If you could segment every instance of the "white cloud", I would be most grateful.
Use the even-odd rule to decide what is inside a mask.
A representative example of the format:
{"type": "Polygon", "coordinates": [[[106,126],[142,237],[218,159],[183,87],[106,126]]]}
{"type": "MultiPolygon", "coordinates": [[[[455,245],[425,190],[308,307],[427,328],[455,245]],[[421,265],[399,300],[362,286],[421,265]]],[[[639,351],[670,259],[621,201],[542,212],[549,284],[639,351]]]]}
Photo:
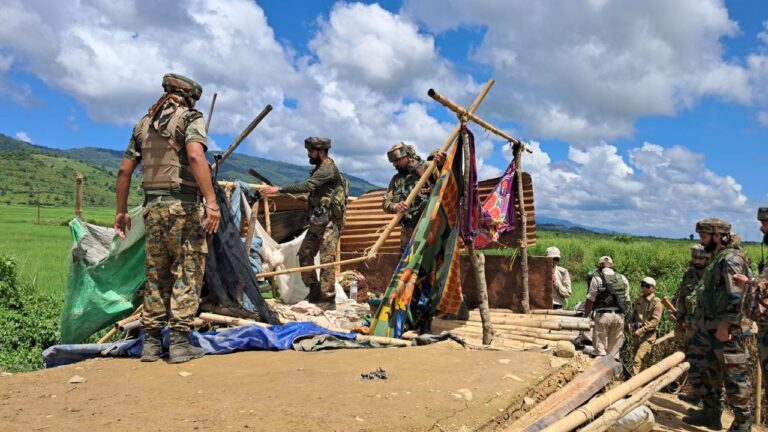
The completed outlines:
{"type": "MultiPolygon", "coordinates": [[[[626,158],[618,154],[616,147],[602,142],[585,150],[570,147],[567,161],[554,164],[538,142],[530,142],[533,153],[524,155],[523,168],[533,176],[537,214],[544,214],[588,225],[609,228],[616,231],[673,236],[677,237],[689,234],[697,220],[707,217],[721,217],[732,222],[737,229],[744,232],[751,227],[751,212],[741,186],[732,177],[718,175],[705,166],[704,156],[682,146],[664,147],[646,142],[641,147],[630,149],[626,158]]],[[[511,158],[511,152],[505,148],[504,153],[507,158],[511,158]]]]}
{"type": "Polygon", "coordinates": [[[491,0],[478,3],[455,0],[406,0],[402,12],[426,24],[432,31],[441,32],[462,26],[486,28],[482,42],[474,51],[474,60],[491,66],[498,81],[497,88],[487,101],[496,115],[519,122],[526,134],[543,138],[559,138],[584,147],[598,141],[632,136],[637,118],[650,115],[671,115],[694,104],[704,96],[714,96],[743,103],[752,102],[749,73],[744,67],[724,60],[720,39],[738,34],[738,24],[728,18],[728,12],[721,0],[684,0],[673,2],[654,0],[641,2],[598,0],[587,1],[519,2],[491,0]]]}
{"type": "Polygon", "coordinates": [[[24,131],[20,131],[15,133],[16,137],[20,140],[28,143],[32,143],[33,142],[29,135],[25,132],[24,131]]]}
{"type": "Polygon", "coordinates": [[[768,112],[766,111],[760,111],[757,115],[757,119],[759,124],[764,127],[768,127],[768,112]]]}

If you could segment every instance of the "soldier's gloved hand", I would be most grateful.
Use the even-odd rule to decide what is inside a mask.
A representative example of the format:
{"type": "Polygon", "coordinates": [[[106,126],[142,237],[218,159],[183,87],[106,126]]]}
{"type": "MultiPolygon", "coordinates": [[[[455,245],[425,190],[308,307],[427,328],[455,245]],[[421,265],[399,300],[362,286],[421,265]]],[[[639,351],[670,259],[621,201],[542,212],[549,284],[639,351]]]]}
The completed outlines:
{"type": "Polygon", "coordinates": [[[403,201],[396,203],[394,207],[397,213],[404,213],[408,210],[409,206],[403,201]]]}
{"type": "Polygon", "coordinates": [[[131,221],[130,216],[126,213],[117,213],[115,219],[113,227],[116,233],[121,239],[125,239],[125,232],[131,228],[131,221]]]}

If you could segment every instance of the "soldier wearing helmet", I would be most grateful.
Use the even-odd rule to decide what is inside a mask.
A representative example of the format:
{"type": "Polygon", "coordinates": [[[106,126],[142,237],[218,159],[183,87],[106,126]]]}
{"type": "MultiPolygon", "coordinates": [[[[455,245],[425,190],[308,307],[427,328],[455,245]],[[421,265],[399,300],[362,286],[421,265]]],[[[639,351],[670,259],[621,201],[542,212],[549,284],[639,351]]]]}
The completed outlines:
{"type": "MultiPolygon", "coordinates": [[[[697,244],[691,247],[691,260],[688,268],[683,276],[674,299],[676,311],[674,318],[676,322],[675,334],[681,338],[685,353],[688,353],[690,343],[700,316],[700,311],[696,307],[697,291],[701,286],[701,280],[710,257],[702,245],[697,244]]],[[[680,399],[696,405],[701,399],[698,393],[701,387],[700,376],[700,364],[689,358],[690,367],[688,373],[688,380],[691,384],[692,392],[686,395],[681,393],[680,399]]]]}
{"type": "Polygon", "coordinates": [[[142,324],[145,335],[141,361],[157,361],[164,351],[161,341],[161,330],[167,325],[170,329],[169,363],[179,363],[203,356],[202,349],[189,345],[188,337],[199,303],[199,293],[202,286],[207,252],[206,234],[211,235],[219,229],[220,214],[205,153],[207,137],[203,115],[194,108],[202,93],[202,87],[191,79],[181,75],[168,73],[164,76],[162,82],[164,93],[135,126],[118,172],[116,188],[116,214],[114,226],[117,235],[122,238],[131,225],[127,209],[127,200],[132,174],[140,161],[144,164],[142,185],[145,195],[146,280],[142,318],[142,324]]]}
{"type": "MultiPolygon", "coordinates": [[[[431,185],[425,185],[410,205],[406,205],[405,201],[421,177],[428,166],[416,153],[414,147],[399,141],[387,153],[388,158],[397,172],[392,178],[383,199],[382,208],[387,213],[399,213],[403,214],[401,221],[400,252],[403,253],[409,242],[417,223],[426,206],[429,194],[431,190],[431,185]]],[[[445,154],[437,151],[434,158],[437,165],[441,167],[445,160],[445,154]]],[[[432,176],[432,184],[436,180],[436,176],[432,176]]]]}
{"type": "MultiPolygon", "coordinates": [[[[316,167],[310,171],[310,178],[304,182],[280,187],[274,186],[263,189],[261,193],[267,196],[280,192],[285,193],[308,193],[308,210],[309,228],[298,253],[301,267],[314,265],[314,258],[319,252],[321,264],[332,263],[336,261],[336,248],[343,228],[348,190],[348,184],[328,154],[331,147],[331,140],[327,138],[309,137],[304,142],[310,164],[316,167]]],[[[334,307],[335,289],[335,271],[333,267],[321,268],[319,281],[315,270],[302,273],[302,280],[309,289],[308,301],[330,308],[334,307]]]]}
{"type": "Polygon", "coordinates": [[[546,256],[553,259],[554,263],[553,274],[553,285],[552,289],[553,309],[561,309],[565,307],[567,303],[567,299],[571,296],[572,292],[570,275],[567,269],[559,265],[561,257],[560,250],[556,247],[553,246],[546,249],[546,256]]]}
{"type": "Polygon", "coordinates": [[[729,431],[750,431],[753,420],[752,390],[748,370],[748,356],[741,324],[743,318],[742,305],[743,292],[739,282],[739,274],[749,278],[751,272],[746,257],[733,243],[731,224],[723,220],[711,218],[697,222],[696,229],[700,237],[700,243],[711,257],[702,277],[702,286],[698,293],[696,304],[700,319],[690,343],[689,358],[701,365],[701,393],[703,408],[682,419],[685,423],[716,429],[721,429],[722,407],[718,399],[718,388],[724,384],[726,400],[735,416],[729,431]]]}

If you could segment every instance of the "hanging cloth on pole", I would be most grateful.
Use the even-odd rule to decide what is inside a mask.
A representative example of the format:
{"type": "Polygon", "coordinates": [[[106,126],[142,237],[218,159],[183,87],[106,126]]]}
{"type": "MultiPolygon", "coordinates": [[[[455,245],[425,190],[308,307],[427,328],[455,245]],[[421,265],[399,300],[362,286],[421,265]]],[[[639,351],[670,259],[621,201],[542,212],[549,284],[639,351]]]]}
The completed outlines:
{"type": "Polygon", "coordinates": [[[501,234],[515,230],[515,186],[516,188],[515,162],[513,158],[499,182],[491,193],[486,197],[481,209],[482,216],[478,234],[475,239],[475,248],[484,248],[492,242],[498,240],[501,234]]]}

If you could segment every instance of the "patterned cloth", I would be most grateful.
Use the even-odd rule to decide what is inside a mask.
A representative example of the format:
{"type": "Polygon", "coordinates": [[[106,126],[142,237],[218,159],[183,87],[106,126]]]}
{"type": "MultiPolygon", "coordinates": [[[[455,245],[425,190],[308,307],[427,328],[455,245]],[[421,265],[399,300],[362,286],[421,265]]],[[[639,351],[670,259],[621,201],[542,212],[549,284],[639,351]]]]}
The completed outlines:
{"type": "Polygon", "coordinates": [[[456,145],[449,155],[429,198],[424,216],[420,219],[414,234],[401,259],[386,291],[381,305],[370,326],[370,333],[379,336],[399,337],[410,323],[413,327],[426,325],[435,313],[457,313],[462,300],[459,261],[459,203],[463,183],[461,166],[463,161],[461,145],[456,145]]]}
{"type": "Polygon", "coordinates": [[[146,205],[145,222],[147,279],[144,293],[143,328],[150,330],[159,330],[168,325],[171,329],[189,333],[192,329],[192,322],[198,309],[199,297],[204,275],[206,255],[208,251],[205,235],[200,230],[204,213],[202,205],[183,203],[179,200],[160,201],[156,199],[151,201],[146,205]]]}
{"type": "Polygon", "coordinates": [[[460,209],[461,216],[460,231],[461,237],[465,245],[473,244],[477,235],[478,221],[480,217],[479,200],[479,191],[477,181],[477,173],[476,166],[474,136],[465,125],[462,125],[460,133],[461,135],[461,143],[467,146],[469,153],[469,163],[468,172],[464,172],[465,180],[469,185],[466,191],[466,198],[460,201],[460,209]]]}
{"type": "Polygon", "coordinates": [[[515,196],[514,189],[515,185],[514,181],[515,177],[515,164],[514,159],[509,165],[491,194],[487,196],[481,208],[482,217],[478,233],[475,240],[475,248],[484,248],[493,241],[497,241],[501,234],[515,230],[515,207],[514,202],[515,196]]]}

